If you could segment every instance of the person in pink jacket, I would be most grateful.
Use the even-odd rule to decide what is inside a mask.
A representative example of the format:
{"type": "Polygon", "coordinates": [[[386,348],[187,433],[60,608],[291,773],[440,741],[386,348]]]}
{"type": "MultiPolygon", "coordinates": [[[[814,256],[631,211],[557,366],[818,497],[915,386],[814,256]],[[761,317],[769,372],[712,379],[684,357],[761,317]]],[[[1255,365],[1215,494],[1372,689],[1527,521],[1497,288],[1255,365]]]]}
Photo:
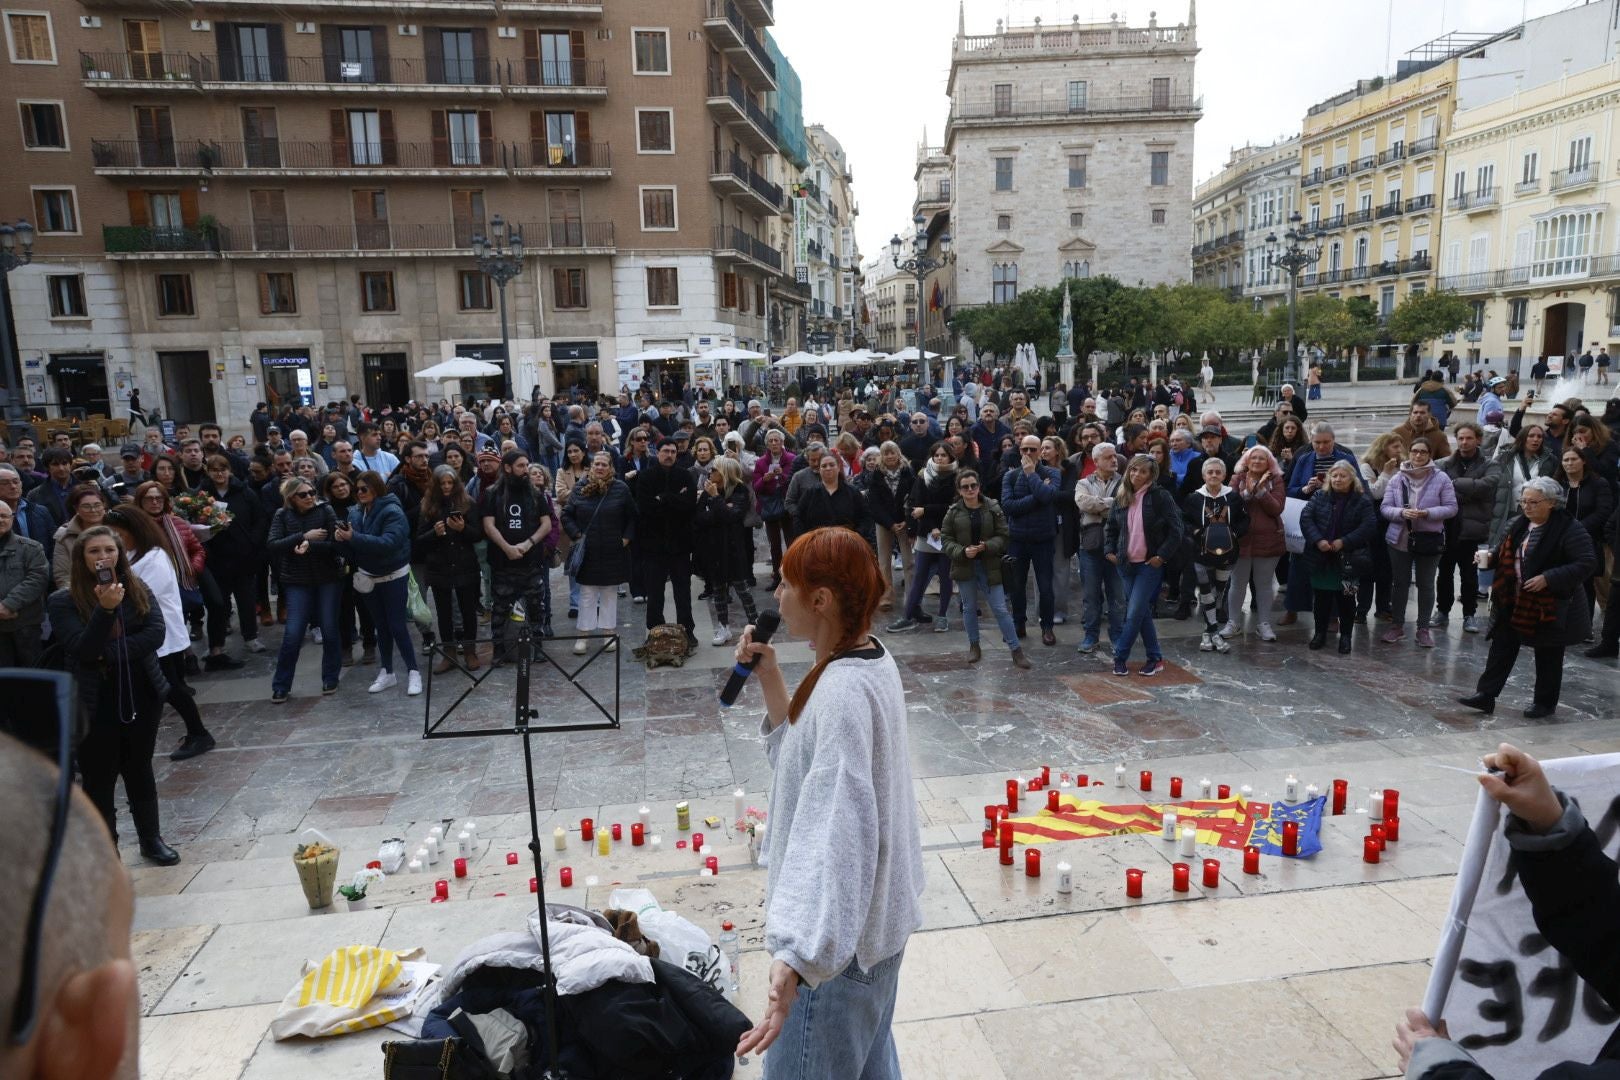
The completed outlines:
{"type": "Polygon", "coordinates": [[[1249,516],[1249,525],[1238,546],[1239,557],[1232,570],[1230,589],[1230,619],[1218,633],[1228,639],[1242,635],[1242,603],[1253,584],[1256,631],[1262,641],[1270,642],[1277,639],[1269,620],[1276,582],[1275,572],[1286,545],[1281,517],[1286,501],[1286,480],[1279,464],[1268,447],[1257,445],[1248,450],[1238,462],[1231,483],[1233,490],[1242,497],[1249,516]]]}
{"type": "Polygon", "coordinates": [[[1445,522],[1457,514],[1457,500],[1450,476],[1434,466],[1433,450],[1426,436],[1413,437],[1408,446],[1408,459],[1386,486],[1381,508],[1382,516],[1388,524],[1385,535],[1392,569],[1392,623],[1379,640],[1394,645],[1405,637],[1404,622],[1412,577],[1415,567],[1419,602],[1415,644],[1426,648],[1434,646],[1430,623],[1433,614],[1437,565],[1445,544],[1445,522]]]}

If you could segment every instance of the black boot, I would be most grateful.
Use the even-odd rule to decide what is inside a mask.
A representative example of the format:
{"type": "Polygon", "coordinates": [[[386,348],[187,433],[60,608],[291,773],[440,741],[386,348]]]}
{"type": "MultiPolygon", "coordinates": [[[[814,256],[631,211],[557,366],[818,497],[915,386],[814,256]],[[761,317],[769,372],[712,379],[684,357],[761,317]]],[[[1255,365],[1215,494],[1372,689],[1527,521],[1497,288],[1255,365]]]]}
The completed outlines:
{"type": "Polygon", "coordinates": [[[1349,654],[1352,650],[1352,633],[1344,631],[1340,633],[1339,639],[1338,650],[1340,654],[1349,654]]]}
{"type": "Polygon", "coordinates": [[[134,820],[139,841],[139,850],[144,857],[161,866],[171,866],[180,863],[180,855],[164,841],[159,831],[159,816],[157,800],[132,801],[130,808],[131,816],[134,820]]]}
{"type": "Polygon", "coordinates": [[[1314,632],[1312,637],[1309,642],[1309,648],[1312,650],[1319,650],[1325,646],[1327,638],[1327,630],[1325,624],[1319,623],[1318,627],[1314,632]]]}

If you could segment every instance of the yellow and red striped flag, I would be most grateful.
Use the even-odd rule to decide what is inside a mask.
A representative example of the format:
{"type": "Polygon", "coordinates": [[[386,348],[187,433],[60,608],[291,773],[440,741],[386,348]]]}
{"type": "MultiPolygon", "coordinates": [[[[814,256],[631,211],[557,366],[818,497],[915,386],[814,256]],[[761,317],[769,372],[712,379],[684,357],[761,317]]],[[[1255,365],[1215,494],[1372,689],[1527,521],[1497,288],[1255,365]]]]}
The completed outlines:
{"type": "Polygon", "coordinates": [[[1034,844],[1126,834],[1160,834],[1165,811],[1174,811],[1180,824],[1195,818],[1198,824],[1198,843],[1240,849],[1248,843],[1256,822],[1268,818],[1269,804],[1247,801],[1239,795],[1225,799],[1199,800],[1160,804],[1108,804],[1063,793],[1060,798],[1061,809],[1055,812],[1043,808],[1033,815],[1009,818],[1016,843],[1034,844]]]}

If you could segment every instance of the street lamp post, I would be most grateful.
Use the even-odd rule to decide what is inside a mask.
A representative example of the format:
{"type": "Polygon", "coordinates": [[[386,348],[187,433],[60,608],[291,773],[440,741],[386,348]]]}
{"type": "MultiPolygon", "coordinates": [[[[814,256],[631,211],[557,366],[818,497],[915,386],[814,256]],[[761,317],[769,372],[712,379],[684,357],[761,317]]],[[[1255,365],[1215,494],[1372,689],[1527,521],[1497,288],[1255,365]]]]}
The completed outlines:
{"type": "Polygon", "coordinates": [[[925,217],[919,212],[913,220],[916,231],[913,241],[913,257],[902,260],[901,255],[904,243],[897,233],[892,237],[889,245],[892,260],[897,270],[914,274],[917,285],[917,301],[916,344],[920,369],[925,380],[929,377],[924,342],[924,324],[926,305],[924,294],[925,279],[928,272],[945,267],[949,259],[952,242],[951,234],[947,231],[939,237],[940,257],[936,259],[927,255],[928,239],[925,217]]]}
{"type": "Polygon", "coordinates": [[[472,238],[472,247],[478,268],[492,278],[498,287],[503,355],[502,398],[509,401],[512,397],[512,360],[510,353],[506,292],[507,284],[522,273],[525,246],[521,232],[515,225],[510,228],[500,215],[492,217],[490,238],[476,233],[472,238]]]}
{"type": "Polygon", "coordinates": [[[1284,370],[1284,380],[1299,380],[1296,333],[1296,304],[1298,275],[1301,270],[1318,262],[1322,248],[1308,244],[1309,232],[1304,228],[1301,214],[1296,211],[1288,217],[1289,227],[1284,236],[1286,247],[1280,247],[1276,233],[1268,234],[1265,241],[1265,257],[1268,265],[1285,271],[1288,276],[1288,321],[1287,354],[1284,370]]]}
{"type": "Polygon", "coordinates": [[[0,291],[5,294],[0,296],[0,413],[9,421],[24,419],[23,408],[12,386],[13,374],[17,372],[16,358],[11,347],[12,336],[9,319],[9,272],[32,261],[35,229],[27,220],[19,220],[13,225],[0,225],[0,291]]]}

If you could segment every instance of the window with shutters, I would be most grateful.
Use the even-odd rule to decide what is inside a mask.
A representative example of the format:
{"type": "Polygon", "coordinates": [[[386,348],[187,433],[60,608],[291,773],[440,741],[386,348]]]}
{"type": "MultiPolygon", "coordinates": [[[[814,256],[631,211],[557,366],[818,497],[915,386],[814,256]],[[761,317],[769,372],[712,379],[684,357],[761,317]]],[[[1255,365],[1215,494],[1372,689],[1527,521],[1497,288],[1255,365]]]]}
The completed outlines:
{"type": "Polygon", "coordinates": [[[738,302],[737,309],[740,314],[750,314],[750,295],[752,290],[749,282],[741,280],[738,294],[738,302]]]}
{"type": "Polygon", "coordinates": [[[239,81],[273,82],[275,66],[270,39],[271,31],[269,26],[260,24],[233,24],[239,81]]]}
{"type": "Polygon", "coordinates": [[[1013,107],[1013,88],[1011,83],[998,83],[993,86],[994,104],[994,115],[1000,117],[1011,116],[1013,107]]]}
{"type": "Polygon", "coordinates": [[[78,234],[80,230],[76,204],[76,191],[71,188],[35,188],[34,195],[36,226],[42,234],[78,234]]]}
{"type": "Polygon", "coordinates": [[[1150,186],[1167,186],[1169,181],[1169,151],[1151,151],[1150,156],[1150,186]]]}
{"type": "Polygon", "coordinates": [[[196,315],[194,292],[191,274],[186,273],[161,273],[156,275],[157,310],[160,317],[191,317],[196,315]]]}
{"type": "Polygon", "coordinates": [[[493,284],[488,274],[478,270],[460,270],[458,274],[458,305],[460,311],[477,311],[492,310],[494,306],[493,284]]]}
{"type": "Polygon", "coordinates": [[[480,152],[480,112],[473,110],[450,110],[447,114],[450,163],[454,165],[477,165],[482,163],[480,152]]]}
{"type": "Polygon", "coordinates": [[[25,148],[32,150],[67,150],[68,146],[63,108],[61,102],[18,101],[25,148]]]}
{"type": "Polygon", "coordinates": [[[288,315],[297,313],[297,307],[294,275],[290,272],[261,272],[258,276],[258,284],[261,315],[288,315]]]}
{"type": "Polygon", "coordinates": [[[1395,285],[1385,285],[1380,288],[1379,306],[1378,310],[1380,319],[1387,320],[1393,312],[1395,307],[1395,285]]]}
{"type": "Polygon", "coordinates": [[[1481,196],[1488,196],[1494,189],[1494,164],[1486,164],[1478,167],[1476,171],[1476,195],[1481,196]]]}
{"type": "Polygon", "coordinates": [[[487,235],[485,199],[483,190],[463,189],[452,189],[450,193],[452,205],[452,216],[454,231],[454,242],[456,247],[469,247],[473,235],[487,235]]]}
{"type": "Polygon", "coordinates": [[[1010,303],[1017,296],[1017,263],[1006,263],[992,265],[992,304],[1010,303]]]}
{"type": "Polygon", "coordinates": [[[574,84],[572,39],[568,31],[537,31],[538,61],[538,84],[549,86],[570,86],[574,84]]]}
{"type": "Polygon", "coordinates": [[[396,310],[394,275],[392,271],[363,271],[359,273],[362,311],[369,313],[381,313],[392,312],[396,310]]]}
{"type": "Polygon", "coordinates": [[[636,75],[667,75],[671,73],[669,50],[669,31],[665,29],[632,28],[633,50],[633,70],[636,75]]]}
{"type": "Polygon", "coordinates": [[[580,164],[575,113],[571,111],[561,112],[548,112],[544,113],[546,150],[545,163],[553,167],[571,167],[580,164]]]}
{"type": "Polygon", "coordinates": [[[1171,80],[1166,77],[1152,78],[1150,86],[1151,94],[1151,110],[1156,111],[1165,111],[1170,108],[1171,88],[1171,80]]]}
{"type": "Polygon", "coordinates": [[[672,231],[677,228],[676,187],[650,187],[644,186],[640,189],[642,208],[642,231],[672,231]]]}
{"type": "Polygon", "coordinates": [[[547,190],[547,205],[550,247],[583,247],[583,225],[582,194],[579,189],[554,188],[547,190]]]}
{"type": "Polygon", "coordinates": [[[638,139],[638,152],[645,154],[674,154],[673,109],[663,108],[638,108],[636,112],[638,139]]]}
{"type": "Polygon", "coordinates": [[[49,13],[43,12],[9,12],[5,12],[5,26],[10,58],[14,63],[55,64],[56,58],[49,13]]]}
{"type": "Polygon", "coordinates": [[[727,309],[735,309],[738,305],[738,275],[733,272],[722,272],[721,277],[721,294],[720,307],[727,309]]]}
{"type": "Polygon", "coordinates": [[[144,221],[160,232],[179,234],[190,224],[185,203],[179,191],[150,191],[143,193],[132,193],[132,210],[138,204],[144,221]]]}
{"type": "Polygon", "coordinates": [[[584,309],[588,306],[586,281],[587,276],[584,268],[553,267],[552,271],[553,285],[553,306],[559,310],[584,309]]]}
{"type": "Polygon", "coordinates": [[[1515,298],[1509,300],[1508,315],[1507,321],[1510,332],[1517,331],[1522,335],[1527,320],[1528,298],[1515,298]]]}
{"type": "Polygon", "coordinates": [[[276,108],[257,106],[241,108],[244,158],[245,164],[252,168],[278,168],[282,165],[276,108]]]}
{"type": "Polygon", "coordinates": [[[1150,221],[1152,225],[1162,225],[1166,224],[1166,217],[1167,211],[1163,208],[1151,208],[1150,221]]]}
{"type": "Polygon", "coordinates": [[[1087,175],[1088,155],[1081,153],[1073,153],[1068,155],[1068,181],[1067,186],[1071,189],[1081,189],[1087,187],[1087,175]]]}
{"type": "Polygon", "coordinates": [[[999,191],[1013,191],[1013,159],[1009,157],[995,157],[994,162],[994,190],[999,191]]]}
{"type": "Polygon", "coordinates": [[[1571,173],[1583,173],[1592,165],[1592,137],[1588,135],[1572,140],[1569,145],[1568,168],[1571,173]]]}
{"type": "Polygon", "coordinates": [[[1361,236],[1356,238],[1354,246],[1354,267],[1361,268],[1367,266],[1370,246],[1369,237],[1361,236]]]}
{"type": "Polygon", "coordinates": [[[290,239],[284,191],[279,189],[260,189],[249,191],[255,250],[278,251],[290,250],[290,239]]]}
{"type": "Polygon", "coordinates": [[[335,75],[335,81],[350,83],[370,84],[386,80],[386,74],[379,72],[377,41],[386,41],[386,28],[360,27],[342,27],[322,28],[335,36],[336,54],[336,71],[328,71],[329,78],[335,75]]]}
{"type": "Polygon", "coordinates": [[[1071,228],[1080,228],[1084,226],[1084,213],[1080,211],[1071,211],[1069,215],[1069,223],[1071,228]]]}
{"type": "Polygon", "coordinates": [[[647,307],[666,308],[678,307],[680,302],[678,267],[646,267],[647,307]]]}
{"type": "Polygon", "coordinates": [[[1524,154],[1522,160],[1521,178],[1520,185],[1526,185],[1536,184],[1539,180],[1539,152],[1531,151],[1524,154]]]}
{"type": "Polygon", "coordinates": [[[82,275],[77,274],[57,275],[46,275],[46,282],[51,318],[55,319],[74,318],[84,318],[88,316],[83,279],[82,275]]]}
{"type": "Polygon", "coordinates": [[[139,163],[144,167],[163,167],[174,168],[177,164],[171,114],[169,107],[135,106],[134,111],[139,163]]]}
{"type": "Polygon", "coordinates": [[[386,249],[390,247],[390,234],[387,192],[383,189],[359,189],[352,192],[356,240],[356,247],[362,249],[386,249]]]}
{"type": "Polygon", "coordinates": [[[481,33],[470,29],[438,29],[425,31],[439,47],[439,82],[446,84],[469,85],[484,81],[479,70],[483,65],[479,62],[481,58],[476,54],[475,43],[481,33]]]}
{"type": "Polygon", "coordinates": [[[347,110],[348,153],[349,164],[356,166],[374,166],[384,164],[383,155],[380,112],[376,110],[347,110]]]}

